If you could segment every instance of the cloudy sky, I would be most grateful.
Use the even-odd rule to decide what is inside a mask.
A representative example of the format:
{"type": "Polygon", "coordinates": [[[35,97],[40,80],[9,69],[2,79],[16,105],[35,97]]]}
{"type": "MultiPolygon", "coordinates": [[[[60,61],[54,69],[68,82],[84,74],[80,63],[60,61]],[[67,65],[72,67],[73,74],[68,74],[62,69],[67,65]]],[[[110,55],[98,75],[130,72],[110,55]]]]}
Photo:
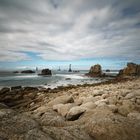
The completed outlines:
{"type": "Polygon", "coordinates": [[[127,61],[132,61],[140,64],[140,0],[0,0],[0,69],[15,68],[42,67],[57,68],[60,66],[65,68],[70,63],[77,69],[88,69],[92,65],[99,62],[105,68],[110,68],[114,69],[123,67],[127,61]]]}

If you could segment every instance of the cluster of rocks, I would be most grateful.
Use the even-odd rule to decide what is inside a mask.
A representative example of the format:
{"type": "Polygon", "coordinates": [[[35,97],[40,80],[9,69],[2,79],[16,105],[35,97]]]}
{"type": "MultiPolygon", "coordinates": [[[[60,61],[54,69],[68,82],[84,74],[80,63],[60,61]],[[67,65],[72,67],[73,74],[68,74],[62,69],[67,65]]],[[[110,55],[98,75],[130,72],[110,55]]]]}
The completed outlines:
{"type": "MultiPolygon", "coordinates": [[[[52,75],[52,71],[49,69],[43,69],[40,74],[37,75],[40,75],[44,76],[48,75],[52,75]]],[[[19,72],[21,71],[15,71],[12,73],[17,73],[30,74],[35,73],[35,71],[31,70],[22,70],[24,71],[19,72]]]]}
{"type": "Polygon", "coordinates": [[[118,77],[119,76],[140,76],[140,65],[133,63],[127,63],[127,67],[123,68],[125,69],[120,70],[118,77]]]}
{"type": "Polygon", "coordinates": [[[43,101],[41,99],[41,97],[40,99],[37,93],[39,92],[39,89],[36,87],[27,87],[15,86],[17,87],[13,87],[9,88],[7,87],[0,90],[0,102],[6,105],[11,108],[15,109],[19,109],[19,108],[21,109],[29,106],[31,104],[29,103],[37,102],[35,103],[43,101]]]}
{"type": "MultiPolygon", "coordinates": [[[[130,76],[128,77],[136,76],[140,76],[140,65],[138,64],[133,63],[131,62],[132,63],[127,63],[127,67],[125,67],[125,68],[120,70],[118,75],[116,76],[119,77],[125,77],[130,76]]],[[[86,76],[95,77],[114,77],[110,75],[110,76],[105,74],[105,73],[102,72],[102,68],[101,65],[97,64],[93,66],[92,65],[89,71],[86,75],[86,76]]],[[[106,72],[110,72],[110,70],[106,70],[106,72]]]]}
{"type": "Polygon", "coordinates": [[[22,70],[24,71],[19,72],[21,71],[15,71],[12,73],[17,73],[30,74],[35,73],[35,71],[31,70],[22,70]]]}
{"type": "Polygon", "coordinates": [[[123,83],[119,82],[114,84],[106,84],[93,87],[93,86],[74,88],[64,91],[60,90],[59,92],[55,93],[50,93],[44,90],[32,89],[30,87],[26,88],[15,87],[11,89],[6,88],[1,90],[0,93],[0,139],[23,140],[46,140],[44,139],[53,140],[113,140],[140,140],[140,134],[139,132],[140,128],[140,79],[138,78],[123,83]],[[14,104],[8,104],[12,102],[14,104]]]}

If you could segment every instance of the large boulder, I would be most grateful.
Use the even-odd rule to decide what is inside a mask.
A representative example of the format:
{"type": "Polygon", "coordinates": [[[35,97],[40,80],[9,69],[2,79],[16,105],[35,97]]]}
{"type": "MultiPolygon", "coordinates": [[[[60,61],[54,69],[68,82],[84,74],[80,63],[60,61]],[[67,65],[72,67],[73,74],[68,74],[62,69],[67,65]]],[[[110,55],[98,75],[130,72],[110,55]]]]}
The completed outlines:
{"type": "Polygon", "coordinates": [[[119,75],[117,76],[140,76],[140,65],[133,63],[127,63],[127,67],[126,67],[123,69],[119,71],[119,75]]]}
{"type": "Polygon", "coordinates": [[[87,76],[94,77],[101,77],[102,75],[102,69],[101,65],[97,64],[93,66],[92,66],[89,71],[90,72],[86,74],[87,76]]]}
{"type": "Polygon", "coordinates": [[[84,107],[78,106],[74,106],[76,107],[72,107],[69,111],[66,116],[66,120],[73,121],[78,119],[86,110],[86,108],[84,107]]]}
{"type": "Polygon", "coordinates": [[[42,73],[38,75],[52,75],[52,73],[50,69],[44,69],[40,72],[42,73]]]}

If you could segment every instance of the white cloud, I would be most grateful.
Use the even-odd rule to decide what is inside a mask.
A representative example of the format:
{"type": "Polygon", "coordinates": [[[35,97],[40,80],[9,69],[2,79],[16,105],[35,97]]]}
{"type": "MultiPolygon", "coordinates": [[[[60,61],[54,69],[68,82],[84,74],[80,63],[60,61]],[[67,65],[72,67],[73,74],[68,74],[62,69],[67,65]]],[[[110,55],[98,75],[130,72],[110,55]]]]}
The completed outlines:
{"type": "Polygon", "coordinates": [[[1,49],[0,56],[0,62],[7,61],[7,62],[11,62],[12,60],[12,62],[17,61],[26,60],[30,60],[30,57],[24,53],[9,51],[2,51],[1,49]]]}
{"type": "Polygon", "coordinates": [[[95,57],[122,57],[130,59],[139,59],[140,46],[140,18],[140,13],[131,11],[131,7],[134,8],[139,4],[136,0],[122,1],[124,2],[115,0],[115,4],[110,0],[105,1],[89,0],[70,0],[62,0],[58,1],[46,0],[39,1],[25,0],[24,1],[18,0],[13,0],[12,2],[9,0],[2,0],[3,3],[0,3],[0,45],[1,61],[14,61],[25,60],[29,59],[28,54],[22,52],[25,51],[38,53],[38,56],[46,60],[74,60],[95,57]],[[130,8],[131,17],[123,13],[123,9],[127,9],[125,8],[130,8]],[[139,25],[137,28],[136,24],[139,25]]]}

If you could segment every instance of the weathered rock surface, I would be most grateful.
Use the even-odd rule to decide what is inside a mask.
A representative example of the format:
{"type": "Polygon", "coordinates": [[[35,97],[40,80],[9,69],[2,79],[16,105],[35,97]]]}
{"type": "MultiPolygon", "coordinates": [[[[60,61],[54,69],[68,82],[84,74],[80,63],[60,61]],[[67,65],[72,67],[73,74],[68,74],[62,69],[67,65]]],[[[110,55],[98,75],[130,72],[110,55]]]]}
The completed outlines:
{"type": "Polygon", "coordinates": [[[81,107],[85,108],[86,110],[95,109],[97,105],[95,103],[91,102],[87,102],[87,103],[81,105],[81,107]]]}
{"type": "Polygon", "coordinates": [[[76,106],[76,107],[71,108],[67,114],[66,117],[66,119],[71,121],[76,120],[86,111],[86,108],[80,106],[76,106]]]}
{"type": "Polygon", "coordinates": [[[116,115],[105,109],[101,110],[96,110],[96,112],[91,114],[85,129],[88,131],[89,135],[97,140],[133,140],[138,140],[140,137],[139,131],[138,129],[140,126],[140,122],[134,119],[132,120],[125,118],[127,117],[121,117],[123,116],[116,115]]]}
{"type": "Polygon", "coordinates": [[[32,88],[28,88],[16,89],[11,90],[8,88],[0,90],[0,139],[5,140],[71,140],[140,140],[140,134],[139,132],[140,128],[140,79],[138,78],[136,79],[132,79],[125,82],[118,82],[114,84],[106,84],[98,86],[87,86],[69,89],[64,91],[60,89],[56,92],[53,92],[49,90],[40,90],[32,88]]]}
{"type": "Polygon", "coordinates": [[[127,63],[127,67],[121,70],[120,69],[119,76],[140,76],[140,65],[138,65],[134,63],[127,63]]]}
{"type": "Polygon", "coordinates": [[[89,71],[90,72],[86,74],[87,76],[94,77],[101,77],[102,75],[102,70],[101,65],[97,64],[93,66],[92,66],[89,71]]]}
{"type": "Polygon", "coordinates": [[[71,103],[67,103],[69,104],[58,104],[53,106],[53,110],[57,111],[61,116],[65,117],[68,112],[71,108],[75,106],[75,104],[71,103]]]}
{"type": "Polygon", "coordinates": [[[52,75],[52,74],[51,70],[47,69],[44,69],[40,72],[42,73],[38,75],[45,75],[43,76],[48,75],[52,75]]]}

